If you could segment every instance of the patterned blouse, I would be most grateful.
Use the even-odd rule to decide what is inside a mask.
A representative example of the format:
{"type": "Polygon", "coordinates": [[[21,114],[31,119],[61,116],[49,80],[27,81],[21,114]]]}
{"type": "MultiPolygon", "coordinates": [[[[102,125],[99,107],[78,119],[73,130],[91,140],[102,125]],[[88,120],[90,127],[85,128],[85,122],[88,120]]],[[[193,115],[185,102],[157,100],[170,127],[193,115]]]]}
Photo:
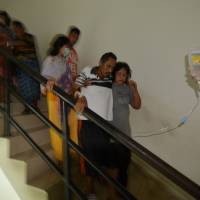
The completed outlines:
{"type": "Polygon", "coordinates": [[[17,59],[22,61],[23,60],[36,60],[37,58],[35,46],[35,43],[33,35],[26,33],[22,36],[24,37],[17,38],[17,36],[14,41],[14,47],[15,47],[13,52],[17,59]]]}
{"type": "Polygon", "coordinates": [[[63,58],[59,56],[49,56],[44,60],[43,64],[42,75],[46,77],[48,79],[52,78],[55,79],[58,84],[65,92],[70,93],[72,88],[72,81],[71,70],[69,66],[63,58]]]}
{"type": "Polygon", "coordinates": [[[70,52],[69,56],[67,60],[67,64],[69,65],[71,70],[72,79],[74,82],[77,76],[77,72],[78,74],[77,70],[78,60],[78,55],[75,49],[73,47],[70,52]]]}

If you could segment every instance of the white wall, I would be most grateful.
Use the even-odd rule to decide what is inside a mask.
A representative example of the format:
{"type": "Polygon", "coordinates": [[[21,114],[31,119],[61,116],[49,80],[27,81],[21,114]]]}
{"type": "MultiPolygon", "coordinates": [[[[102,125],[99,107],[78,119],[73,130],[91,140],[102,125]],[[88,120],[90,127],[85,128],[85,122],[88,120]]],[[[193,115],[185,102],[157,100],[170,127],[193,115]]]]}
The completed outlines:
{"type": "Polygon", "coordinates": [[[0,184],[1,186],[0,199],[5,200],[20,200],[20,199],[17,194],[13,187],[12,186],[9,182],[6,176],[0,167],[0,184]]]}
{"type": "MultiPolygon", "coordinates": [[[[200,28],[199,24],[200,14],[199,10],[200,6],[200,0],[194,0],[126,0],[122,1],[116,0],[61,0],[57,1],[49,0],[28,0],[1,0],[1,9],[5,9],[13,16],[23,21],[27,26],[31,32],[37,36],[42,57],[44,56],[50,40],[55,33],[65,33],[69,25],[77,25],[82,31],[82,36],[78,46],[78,50],[80,57],[80,67],[90,64],[95,64],[103,52],[110,51],[116,52],[120,60],[126,61],[132,66],[133,72],[133,77],[138,83],[143,102],[142,110],[131,113],[131,122],[133,130],[132,136],[136,135],[136,130],[144,131],[149,130],[156,130],[164,126],[168,126],[172,127],[177,124],[181,116],[188,112],[196,101],[195,93],[186,81],[185,57],[190,47],[200,46],[200,28]]],[[[142,144],[193,180],[200,184],[200,161],[199,157],[200,149],[200,138],[199,131],[200,127],[199,118],[199,107],[192,116],[187,124],[170,134],[148,138],[137,138],[136,140],[142,144]]]]}

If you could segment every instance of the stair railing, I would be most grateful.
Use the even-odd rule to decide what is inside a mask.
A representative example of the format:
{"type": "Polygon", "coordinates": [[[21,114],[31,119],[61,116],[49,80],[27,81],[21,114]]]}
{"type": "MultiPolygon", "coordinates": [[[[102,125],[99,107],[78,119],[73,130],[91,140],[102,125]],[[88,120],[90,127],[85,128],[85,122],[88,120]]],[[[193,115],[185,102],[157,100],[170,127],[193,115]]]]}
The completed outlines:
{"type": "MultiPolygon", "coordinates": [[[[11,125],[15,127],[33,148],[62,179],[65,184],[65,196],[66,200],[71,199],[71,193],[73,193],[80,199],[87,199],[84,193],[72,182],[70,175],[70,160],[69,149],[72,148],[82,157],[86,160],[93,169],[107,181],[115,187],[118,192],[122,195],[123,199],[132,200],[137,199],[124,187],[115,180],[109,176],[100,168],[94,163],[88,159],[88,155],[83,151],[81,147],[73,142],[69,137],[69,128],[67,123],[65,123],[61,130],[51,122],[47,117],[37,110],[31,105],[26,102],[17,90],[13,84],[12,86],[9,70],[9,66],[14,65],[18,67],[29,76],[30,76],[44,86],[47,82],[47,79],[42,76],[37,72],[31,69],[27,66],[18,62],[11,54],[4,49],[0,49],[0,55],[4,56],[7,62],[6,69],[6,77],[0,78],[5,87],[5,107],[0,106],[0,111],[4,113],[4,128],[6,138],[11,135],[10,128],[11,125]],[[28,108],[42,121],[48,126],[53,129],[63,138],[64,144],[64,168],[62,171],[54,162],[32,139],[28,134],[16,121],[10,114],[10,95],[13,95],[28,108]]],[[[83,115],[93,122],[99,127],[103,129],[106,133],[112,137],[118,142],[122,144],[162,174],[183,190],[196,199],[200,199],[200,186],[178,171],[143,146],[120,131],[88,108],[85,108],[83,115]]],[[[66,111],[70,108],[74,107],[75,103],[74,99],[57,86],[53,86],[53,92],[61,99],[63,121],[67,121],[66,111]]]]}

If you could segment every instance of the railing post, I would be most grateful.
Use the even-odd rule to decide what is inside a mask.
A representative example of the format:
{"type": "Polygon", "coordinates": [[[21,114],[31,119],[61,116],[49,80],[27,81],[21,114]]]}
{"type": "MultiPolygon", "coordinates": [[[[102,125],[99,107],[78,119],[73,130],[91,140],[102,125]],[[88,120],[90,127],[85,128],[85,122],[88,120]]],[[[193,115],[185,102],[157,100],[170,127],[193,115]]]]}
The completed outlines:
{"type": "Polygon", "coordinates": [[[61,100],[62,104],[62,115],[63,133],[63,146],[64,158],[63,167],[65,179],[65,199],[67,200],[71,200],[71,192],[69,187],[70,183],[70,160],[69,145],[68,143],[69,139],[69,135],[68,120],[67,115],[68,117],[68,110],[66,102],[65,102],[61,100]]]}
{"type": "Polygon", "coordinates": [[[9,90],[11,78],[10,75],[10,69],[8,61],[6,60],[4,68],[5,76],[5,80],[4,78],[5,82],[4,81],[5,87],[4,86],[5,91],[4,93],[5,97],[5,110],[6,112],[4,116],[4,136],[7,137],[11,136],[10,125],[9,119],[10,115],[10,94],[9,90]]]}

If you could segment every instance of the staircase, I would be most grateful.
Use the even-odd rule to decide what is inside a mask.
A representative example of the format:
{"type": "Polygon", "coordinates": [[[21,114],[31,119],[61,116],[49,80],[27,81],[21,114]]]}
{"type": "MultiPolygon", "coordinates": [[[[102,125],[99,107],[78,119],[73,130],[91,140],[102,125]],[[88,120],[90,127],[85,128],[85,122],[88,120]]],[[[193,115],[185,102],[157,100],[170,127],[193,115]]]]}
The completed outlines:
{"type": "MultiPolygon", "coordinates": [[[[64,185],[60,179],[47,165],[31,147],[19,133],[12,127],[11,129],[12,135],[10,138],[0,138],[0,165],[15,190],[22,200],[64,200],[64,185]]],[[[193,198],[184,192],[145,163],[135,156],[134,157],[129,169],[129,176],[130,174],[128,189],[140,200],[192,200],[193,198]]],[[[29,134],[40,147],[54,160],[53,152],[50,143],[48,128],[35,116],[33,114],[25,115],[20,114],[24,107],[13,98],[11,105],[11,112],[15,119],[27,130],[29,134]]],[[[84,189],[84,177],[80,175],[78,161],[73,159],[72,162],[72,173],[73,181],[78,185],[80,189],[84,189]]],[[[95,185],[99,199],[105,200],[108,193],[106,183],[100,183],[97,181],[95,185]]],[[[42,112],[47,115],[46,99],[42,99],[39,106],[42,112]]],[[[3,132],[3,118],[1,115],[0,120],[0,137],[3,132]]],[[[74,196],[72,199],[76,199],[74,196]]]]}
{"type": "MultiPolygon", "coordinates": [[[[0,166],[6,174],[9,180],[16,191],[22,200],[38,200],[57,199],[51,197],[54,195],[54,191],[61,196],[63,196],[63,190],[59,191],[55,185],[62,185],[61,181],[59,178],[48,166],[32,148],[20,134],[16,130],[14,127],[11,127],[11,137],[7,138],[1,138],[0,149],[1,154],[0,159],[0,166]]],[[[35,116],[33,114],[25,115],[19,114],[24,110],[24,106],[20,103],[13,99],[11,105],[11,114],[14,118],[24,129],[28,131],[29,135],[48,155],[50,158],[54,159],[52,148],[51,148],[48,128],[35,116]]],[[[46,99],[42,99],[39,106],[42,112],[47,115],[46,99]]],[[[3,133],[3,118],[1,114],[0,121],[0,137],[3,133]]]]}

